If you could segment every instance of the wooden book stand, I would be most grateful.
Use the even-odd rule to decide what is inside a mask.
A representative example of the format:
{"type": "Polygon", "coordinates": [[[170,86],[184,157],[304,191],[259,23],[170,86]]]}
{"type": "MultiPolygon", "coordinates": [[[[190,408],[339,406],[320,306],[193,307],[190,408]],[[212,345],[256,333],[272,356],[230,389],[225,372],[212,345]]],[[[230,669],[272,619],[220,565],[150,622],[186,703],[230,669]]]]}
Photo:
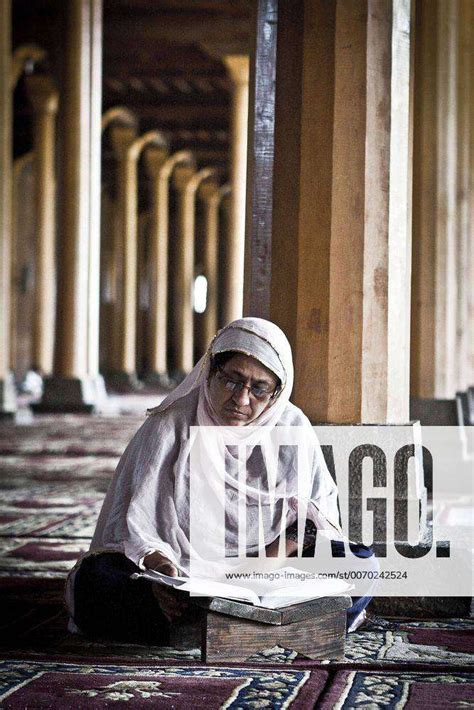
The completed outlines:
{"type": "Polygon", "coordinates": [[[220,598],[191,598],[192,606],[197,615],[192,623],[173,624],[171,635],[171,645],[177,648],[201,646],[202,661],[207,662],[231,662],[244,661],[250,656],[276,645],[293,650],[311,659],[338,659],[344,657],[344,642],[346,630],[346,610],[353,604],[349,596],[314,599],[278,610],[274,610],[220,598]]]}

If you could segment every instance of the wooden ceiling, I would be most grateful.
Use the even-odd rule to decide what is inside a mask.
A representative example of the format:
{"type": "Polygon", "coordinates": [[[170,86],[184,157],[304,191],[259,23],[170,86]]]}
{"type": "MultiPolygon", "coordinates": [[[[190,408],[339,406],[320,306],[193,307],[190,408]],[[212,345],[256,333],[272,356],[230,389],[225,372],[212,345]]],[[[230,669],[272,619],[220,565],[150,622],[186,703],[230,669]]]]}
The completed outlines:
{"type": "MultiPolygon", "coordinates": [[[[166,133],[173,149],[194,148],[200,164],[215,164],[224,168],[228,162],[230,103],[230,85],[222,59],[225,53],[249,53],[251,0],[104,0],[103,51],[103,110],[122,104],[137,113],[141,130],[160,129],[166,133]]],[[[48,52],[53,73],[60,73],[65,5],[64,0],[13,0],[13,46],[34,42],[44,47],[48,52]]],[[[16,113],[29,111],[19,100],[16,113]]]]}

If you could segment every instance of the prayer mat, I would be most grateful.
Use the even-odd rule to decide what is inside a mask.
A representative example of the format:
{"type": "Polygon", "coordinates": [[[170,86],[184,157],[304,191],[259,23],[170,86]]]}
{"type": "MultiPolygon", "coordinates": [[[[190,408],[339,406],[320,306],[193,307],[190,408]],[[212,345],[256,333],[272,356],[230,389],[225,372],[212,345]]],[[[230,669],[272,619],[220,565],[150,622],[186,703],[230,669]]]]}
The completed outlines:
{"type": "MultiPolygon", "coordinates": [[[[9,577],[1,580],[0,593],[0,654],[8,657],[12,655],[31,658],[41,656],[58,660],[94,659],[95,662],[106,662],[112,660],[119,662],[134,662],[138,659],[146,660],[181,659],[200,661],[200,648],[180,651],[173,648],[156,645],[113,641],[109,639],[90,639],[80,634],[71,634],[68,630],[68,616],[63,602],[64,592],[64,575],[45,578],[26,576],[19,578],[9,577]]],[[[292,662],[296,657],[295,652],[276,646],[251,657],[252,662],[279,664],[292,662]]]]}
{"type": "MultiPolygon", "coordinates": [[[[21,479],[0,474],[0,572],[8,572],[14,568],[15,549],[21,545],[19,538],[58,538],[58,550],[64,540],[80,538],[90,540],[93,534],[96,522],[108,485],[107,477],[89,480],[86,486],[81,480],[59,481],[43,481],[29,480],[25,476],[21,479]]],[[[38,553],[33,557],[18,553],[19,560],[34,559],[38,562],[51,559],[51,555],[43,558],[38,553]]],[[[82,546],[77,554],[83,551],[82,546]]],[[[70,568],[62,566],[63,570],[70,568]]]]}
{"type": "Polygon", "coordinates": [[[19,509],[41,509],[51,507],[69,507],[79,503],[93,503],[104,498],[109,482],[106,478],[96,478],[88,481],[86,486],[83,481],[72,480],[68,481],[45,481],[23,480],[18,478],[8,479],[1,474],[0,479],[1,503],[3,507],[15,507],[19,509]]]}
{"type": "MultiPolygon", "coordinates": [[[[177,658],[200,659],[199,648],[184,652],[169,648],[137,643],[121,643],[104,639],[93,640],[67,631],[67,615],[62,603],[63,585],[61,579],[43,580],[49,584],[42,593],[41,580],[24,579],[23,586],[18,581],[10,580],[10,593],[0,594],[0,622],[4,647],[22,656],[44,653],[59,659],[93,658],[98,661],[121,660],[177,658]]],[[[396,622],[393,630],[381,632],[361,631],[350,635],[346,640],[345,659],[329,664],[331,668],[344,669],[350,668],[420,670],[434,669],[464,671],[472,670],[474,661],[472,654],[472,631],[474,623],[466,620],[453,621],[449,623],[417,622],[416,627],[406,622],[396,622]]],[[[263,662],[283,664],[308,664],[312,667],[319,666],[318,662],[305,661],[293,651],[276,646],[251,658],[252,662],[263,662]]]]}
{"type": "Polygon", "coordinates": [[[37,455],[27,456],[15,456],[2,456],[0,460],[0,484],[1,488],[28,486],[35,482],[64,481],[80,481],[82,486],[86,480],[88,487],[91,483],[95,486],[99,480],[107,481],[111,478],[119,460],[118,456],[105,457],[85,456],[76,457],[72,456],[37,455]]]}
{"type": "Polygon", "coordinates": [[[415,622],[405,621],[392,622],[388,630],[372,630],[369,625],[349,635],[346,641],[345,662],[355,664],[366,664],[378,666],[424,664],[441,665],[470,668],[474,667],[474,621],[466,619],[434,621],[419,621],[415,622]]]}
{"type": "Polygon", "coordinates": [[[114,664],[101,665],[88,662],[80,664],[13,660],[0,662],[0,700],[2,708],[56,708],[73,707],[78,709],[94,707],[114,707],[129,702],[135,707],[188,709],[190,707],[211,710],[224,707],[231,709],[260,708],[306,710],[314,708],[329,677],[324,670],[277,669],[193,666],[189,665],[136,665],[114,664]]]}
{"type": "Polygon", "coordinates": [[[429,672],[425,673],[409,672],[387,672],[381,673],[366,671],[339,671],[335,675],[323,699],[317,703],[320,710],[353,710],[360,708],[375,710],[380,707],[386,710],[417,710],[421,708],[439,709],[473,707],[474,703],[474,673],[429,672]]]}
{"type": "Polygon", "coordinates": [[[89,478],[86,485],[80,480],[75,480],[73,472],[68,471],[69,480],[39,480],[23,471],[23,475],[10,474],[0,471],[0,576],[13,575],[49,576],[53,574],[65,574],[73,565],[78,556],[87,550],[109,482],[110,474],[89,478]]]}
{"type": "Polygon", "coordinates": [[[78,557],[89,549],[89,540],[80,538],[76,540],[61,538],[44,539],[31,537],[0,539],[0,577],[5,576],[21,577],[25,575],[31,577],[45,577],[58,576],[63,578],[74,565],[78,557]]]}
{"type": "Polygon", "coordinates": [[[0,453],[10,455],[69,455],[79,456],[84,455],[113,456],[120,456],[136,430],[117,440],[92,436],[84,438],[72,434],[49,441],[40,436],[34,437],[14,437],[0,441],[0,453]]]}
{"type": "Polygon", "coordinates": [[[108,419],[99,417],[58,417],[52,421],[47,420],[38,423],[36,419],[32,425],[20,426],[13,424],[3,424],[0,433],[0,454],[9,455],[72,455],[79,456],[83,455],[120,456],[128,443],[145,419],[145,412],[142,417],[108,419]]]}
{"type": "MultiPolygon", "coordinates": [[[[1,562],[5,571],[5,554],[9,553],[8,545],[17,546],[17,538],[21,537],[48,538],[78,538],[90,540],[93,534],[102,503],[103,494],[99,500],[68,506],[58,506],[51,500],[51,507],[37,508],[26,508],[14,506],[1,506],[0,513],[0,538],[10,538],[6,544],[7,550],[0,548],[1,562]]],[[[7,567],[12,567],[7,562],[7,567]]]]}

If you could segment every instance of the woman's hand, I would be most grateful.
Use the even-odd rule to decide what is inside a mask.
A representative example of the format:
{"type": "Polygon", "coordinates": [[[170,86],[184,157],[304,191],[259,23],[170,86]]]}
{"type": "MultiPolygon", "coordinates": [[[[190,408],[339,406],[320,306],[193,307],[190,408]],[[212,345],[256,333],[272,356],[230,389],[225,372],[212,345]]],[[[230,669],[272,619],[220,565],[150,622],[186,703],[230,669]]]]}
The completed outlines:
{"type": "Polygon", "coordinates": [[[165,575],[172,577],[178,577],[178,572],[177,567],[166,557],[156,550],[155,552],[151,553],[144,558],[143,564],[147,569],[151,569],[165,575]]]}
{"type": "MultiPolygon", "coordinates": [[[[181,595],[173,589],[158,583],[152,585],[152,590],[161,610],[168,621],[172,622],[175,618],[180,617],[188,605],[181,595]]],[[[159,552],[156,551],[146,556],[143,562],[145,567],[161,573],[171,577],[178,577],[178,569],[170,560],[159,552]]]]}
{"type": "Polygon", "coordinates": [[[172,588],[165,587],[164,585],[157,583],[152,583],[152,589],[153,593],[159,605],[162,612],[169,622],[171,622],[182,615],[183,611],[187,609],[188,605],[187,601],[181,595],[172,588]]]}

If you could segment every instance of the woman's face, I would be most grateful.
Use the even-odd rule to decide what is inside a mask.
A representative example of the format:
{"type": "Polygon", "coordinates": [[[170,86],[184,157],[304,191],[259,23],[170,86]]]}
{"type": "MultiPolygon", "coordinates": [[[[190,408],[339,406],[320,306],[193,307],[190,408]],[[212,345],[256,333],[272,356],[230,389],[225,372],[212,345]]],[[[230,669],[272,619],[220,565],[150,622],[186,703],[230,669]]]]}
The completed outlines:
{"type": "Polygon", "coordinates": [[[264,411],[270,406],[273,401],[271,397],[277,387],[278,379],[275,374],[255,359],[243,354],[237,354],[230,359],[218,370],[210,374],[209,387],[211,402],[214,410],[224,426],[243,426],[251,423],[264,411]]]}

